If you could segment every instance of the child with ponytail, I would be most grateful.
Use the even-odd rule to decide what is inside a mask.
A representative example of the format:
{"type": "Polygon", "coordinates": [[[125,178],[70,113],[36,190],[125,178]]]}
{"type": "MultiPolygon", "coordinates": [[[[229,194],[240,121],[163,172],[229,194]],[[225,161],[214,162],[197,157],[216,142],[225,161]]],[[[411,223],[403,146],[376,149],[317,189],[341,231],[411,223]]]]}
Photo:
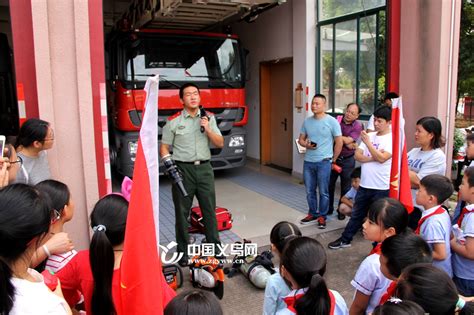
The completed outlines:
{"type": "MultiPolygon", "coordinates": [[[[277,272],[270,276],[265,287],[265,291],[263,311],[263,315],[273,315],[278,311],[285,308],[286,306],[282,299],[284,297],[291,291],[290,287],[286,284],[279,272],[277,272]]],[[[272,229],[270,234],[271,248],[273,253],[278,257],[280,257],[287,242],[297,237],[303,236],[300,230],[294,223],[283,221],[276,224],[272,229]]]]}
{"type": "Polygon", "coordinates": [[[128,208],[128,203],[126,199],[119,195],[114,194],[105,196],[97,202],[91,214],[91,226],[93,234],[89,250],[82,251],[75,255],[71,261],[56,274],[63,285],[63,291],[80,291],[84,297],[85,310],[87,314],[98,315],[106,315],[117,314],[117,307],[120,303],[120,285],[119,281],[120,269],[128,208]]]}
{"type": "Polygon", "coordinates": [[[40,192],[49,198],[52,216],[49,234],[47,241],[37,252],[34,258],[33,266],[46,259],[46,261],[42,264],[40,269],[46,269],[53,273],[57,272],[67,264],[77,253],[74,249],[73,243],[69,238],[67,233],[63,231],[63,226],[72,219],[75,207],[71,195],[70,191],[66,184],[55,180],[46,180],[37,184],[35,188],[40,192]]]}
{"type": "Polygon", "coordinates": [[[349,314],[343,298],[338,292],[328,289],[325,281],[323,277],[326,269],[327,258],[326,253],[323,247],[317,240],[307,237],[299,237],[293,239],[287,243],[281,257],[280,270],[282,276],[290,285],[293,290],[283,299],[287,307],[277,312],[278,315],[293,314],[337,315],[349,314]]]}
{"type": "Polygon", "coordinates": [[[377,244],[368,257],[364,259],[351,283],[356,290],[353,302],[350,309],[350,315],[371,313],[379,303],[381,297],[386,291],[391,281],[384,276],[380,270],[380,253],[381,243],[387,238],[394,235],[405,232],[408,222],[408,213],[402,204],[397,200],[390,198],[383,198],[372,203],[369,209],[367,218],[363,225],[363,230],[364,238],[377,244]]]}
{"type": "MultiPolygon", "coordinates": [[[[128,202],[122,195],[112,194],[104,197],[97,202],[91,214],[91,226],[93,234],[89,250],[81,251],[64,267],[56,274],[63,285],[63,290],[79,290],[84,297],[85,310],[88,315],[113,315],[118,313],[121,304],[120,283],[120,269],[122,257],[128,209],[128,202]]],[[[162,293],[170,299],[176,294],[167,292],[162,293]]],[[[173,291],[167,286],[160,289],[173,291]]]]}

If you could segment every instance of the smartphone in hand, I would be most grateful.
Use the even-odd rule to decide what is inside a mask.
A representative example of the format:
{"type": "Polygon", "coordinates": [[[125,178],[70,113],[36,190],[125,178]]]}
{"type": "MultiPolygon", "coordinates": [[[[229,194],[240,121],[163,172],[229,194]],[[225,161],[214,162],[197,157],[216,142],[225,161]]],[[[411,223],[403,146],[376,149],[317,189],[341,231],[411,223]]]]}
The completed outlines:
{"type": "Polygon", "coordinates": [[[5,156],[4,155],[4,151],[5,147],[6,137],[4,135],[0,135],[0,141],[1,157],[5,156]]]}

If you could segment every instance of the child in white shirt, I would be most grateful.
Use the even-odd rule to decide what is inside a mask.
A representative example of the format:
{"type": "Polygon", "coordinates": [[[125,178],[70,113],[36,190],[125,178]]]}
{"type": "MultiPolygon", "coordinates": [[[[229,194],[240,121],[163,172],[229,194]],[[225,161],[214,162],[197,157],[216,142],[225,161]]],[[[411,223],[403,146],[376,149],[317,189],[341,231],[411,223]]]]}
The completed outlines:
{"type": "Polygon", "coordinates": [[[441,175],[433,174],[424,177],[420,182],[420,186],[416,194],[416,203],[423,207],[422,216],[418,223],[415,233],[421,236],[429,245],[432,250],[433,261],[433,265],[445,271],[452,278],[450,238],[451,230],[451,220],[449,215],[446,210],[442,207],[442,203],[451,196],[454,190],[452,183],[447,177],[441,175]]]}
{"type": "Polygon", "coordinates": [[[359,186],[360,182],[361,173],[361,169],[362,168],[358,167],[352,171],[351,176],[351,189],[341,198],[340,202],[339,209],[338,208],[339,213],[345,216],[350,216],[352,212],[352,210],[359,186]]]}
{"type": "Polygon", "coordinates": [[[370,241],[377,242],[377,244],[369,255],[361,264],[354,278],[351,283],[356,290],[350,310],[351,315],[356,314],[367,314],[372,313],[390,284],[392,282],[383,275],[380,269],[380,253],[381,243],[387,238],[405,231],[408,223],[408,213],[401,203],[397,200],[390,198],[383,198],[376,201],[370,206],[367,219],[363,225],[363,230],[364,238],[370,241]]]}
{"type": "Polygon", "coordinates": [[[470,167],[465,170],[464,175],[460,189],[461,198],[470,204],[462,210],[456,225],[459,232],[457,236],[451,239],[451,247],[453,254],[452,260],[454,277],[453,279],[460,293],[465,296],[474,296],[474,167],[470,167]]]}

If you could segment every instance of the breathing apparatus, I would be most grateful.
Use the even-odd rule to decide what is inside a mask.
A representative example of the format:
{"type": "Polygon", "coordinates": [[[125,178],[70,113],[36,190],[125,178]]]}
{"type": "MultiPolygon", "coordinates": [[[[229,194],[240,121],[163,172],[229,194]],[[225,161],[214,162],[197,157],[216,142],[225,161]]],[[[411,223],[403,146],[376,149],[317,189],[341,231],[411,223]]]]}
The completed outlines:
{"type": "MultiPolygon", "coordinates": [[[[256,287],[260,289],[264,289],[269,277],[275,272],[273,263],[271,259],[273,256],[270,250],[265,251],[258,255],[236,256],[234,258],[233,264],[231,269],[227,271],[229,278],[233,277],[239,271],[247,277],[252,284],[256,287]]],[[[244,243],[250,243],[250,241],[244,239],[244,243]]]]}
{"type": "Polygon", "coordinates": [[[222,299],[224,292],[224,275],[223,266],[221,262],[214,257],[210,256],[194,256],[191,260],[190,268],[191,281],[194,287],[205,288],[213,291],[218,298],[222,299]]]}

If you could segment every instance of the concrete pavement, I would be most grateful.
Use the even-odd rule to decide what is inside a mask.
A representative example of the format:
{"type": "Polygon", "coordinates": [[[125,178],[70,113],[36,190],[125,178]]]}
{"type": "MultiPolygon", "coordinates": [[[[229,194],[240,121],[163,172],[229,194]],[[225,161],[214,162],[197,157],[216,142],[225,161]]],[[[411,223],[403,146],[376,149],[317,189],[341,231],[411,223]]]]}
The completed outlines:
{"type": "MultiPolygon", "coordinates": [[[[327,270],[325,276],[329,288],[338,291],[344,298],[348,307],[350,307],[354,291],[350,283],[360,263],[367,255],[370,252],[371,246],[370,242],[364,240],[359,233],[352,243],[352,247],[344,249],[334,250],[327,249],[328,258],[327,270]]],[[[230,278],[226,277],[225,282],[224,296],[220,303],[225,313],[229,315],[246,314],[254,315],[262,314],[264,291],[256,288],[252,285],[244,275],[240,274],[230,278]]],[[[323,244],[327,248],[327,244],[340,236],[342,229],[335,230],[311,235],[323,244]]],[[[183,288],[178,291],[192,288],[189,278],[189,268],[184,268],[185,279],[183,288]]],[[[259,248],[259,252],[268,249],[270,246],[264,246],[259,248]]],[[[313,225],[315,232],[321,231],[314,225],[313,225]]],[[[309,235],[308,231],[303,234],[309,235]]]]}

